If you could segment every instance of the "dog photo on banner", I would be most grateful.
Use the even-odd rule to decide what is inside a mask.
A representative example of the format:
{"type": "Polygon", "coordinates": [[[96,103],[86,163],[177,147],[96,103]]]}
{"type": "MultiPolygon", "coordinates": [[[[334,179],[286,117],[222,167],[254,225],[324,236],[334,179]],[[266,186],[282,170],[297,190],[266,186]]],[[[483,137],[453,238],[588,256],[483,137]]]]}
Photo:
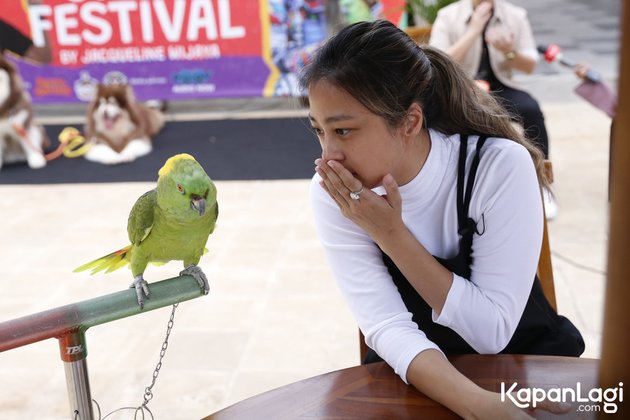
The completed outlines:
{"type": "Polygon", "coordinates": [[[11,163],[26,162],[30,168],[35,169],[42,168],[47,164],[44,155],[44,151],[48,144],[48,140],[42,128],[34,122],[31,100],[29,94],[24,90],[21,78],[15,67],[0,54],[0,169],[4,163],[11,163]]]}

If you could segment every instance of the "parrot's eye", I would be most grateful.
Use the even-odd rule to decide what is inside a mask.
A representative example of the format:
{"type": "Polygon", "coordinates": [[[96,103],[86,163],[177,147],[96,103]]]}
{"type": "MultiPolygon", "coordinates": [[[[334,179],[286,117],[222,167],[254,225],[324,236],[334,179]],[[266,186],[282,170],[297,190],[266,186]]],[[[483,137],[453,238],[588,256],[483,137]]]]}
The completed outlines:
{"type": "Polygon", "coordinates": [[[177,184],[177,188],[180,193],[184,194],[185,192],[183,186],[181,184],[177,184]]]}

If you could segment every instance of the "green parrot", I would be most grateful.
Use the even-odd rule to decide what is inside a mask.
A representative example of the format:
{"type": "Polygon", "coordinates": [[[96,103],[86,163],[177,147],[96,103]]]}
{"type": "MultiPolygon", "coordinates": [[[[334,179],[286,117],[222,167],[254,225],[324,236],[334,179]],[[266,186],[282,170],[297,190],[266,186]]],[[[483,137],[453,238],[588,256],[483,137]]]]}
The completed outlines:
{"type": "Polygon", "coordinates": [[[190,154],[179,154],[169,158],[158,172],[157,188],[147,192],[138,198],[129,215],[127,229],[131,244],[117,251],[76,268],[74,273],[90,269],[92,274],[105,270],[106,274],[129,263],[134,280],[130,287],[135,288],[139,305],[144,308],[144,299],[150,296],[148,284],[142,277],[148,263],[165,263],[172,260],[182,260],[185,268],[179,275],[192,275],[206,294],[210,291],[206,276],[197,265],[201,257],[206,251],[205,246],[209,236],[213,232],[218,215],[217,191],[214,184],[202,167],[190,154]]]}

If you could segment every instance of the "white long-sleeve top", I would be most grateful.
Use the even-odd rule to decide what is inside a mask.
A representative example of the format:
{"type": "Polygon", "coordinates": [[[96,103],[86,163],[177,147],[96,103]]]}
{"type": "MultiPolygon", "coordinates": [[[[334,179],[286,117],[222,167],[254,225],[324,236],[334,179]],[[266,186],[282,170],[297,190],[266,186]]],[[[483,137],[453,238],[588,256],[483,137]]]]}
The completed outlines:
{"type": "MultiPolygon", "coordinates": [[[[454,330],[479,353],[498,353],[508,344],[522,315],[533,283],[542,241],[543,213],[539,186],[531,157],[524,147],[510,140],[489,137],[482,150],[468,215],[478,223],[479,234],[473,236],[471,276],[469,280],[453,274],[453,281],[441,313],[433,312],[433,321],[454,330]]],[[[321,178],[316,174],[311,181],[310,192],[316,228],[334,277],[370,347],[386,361],[405,382],[408,367],[415,356],[426,349],[439,349],[414,323],[382,259],[382,252],[363,229],[342,215],[337,205],[319,184],[321,178]]],[[[436,131],[430,130],[431,148],[426,161],[418,175],[408,183],[399,187],[402,198],[402,218],[411,233],[433,256],[452,259],[459,251],[459,242],[456,201],[456,188],[459,147],[459,135],[448,137],[436,131]]],[[[466,174],[475,152],[477,136],[469,136],[466,174]]],[[[383,195],[383,187],[372,190],[383,195]]]]}

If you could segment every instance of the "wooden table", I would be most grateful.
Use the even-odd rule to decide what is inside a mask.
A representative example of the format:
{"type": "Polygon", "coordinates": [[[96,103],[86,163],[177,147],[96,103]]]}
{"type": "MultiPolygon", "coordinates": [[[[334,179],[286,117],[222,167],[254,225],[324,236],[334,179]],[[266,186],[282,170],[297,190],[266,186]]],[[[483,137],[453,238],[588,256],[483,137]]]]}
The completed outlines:
{"type": "MultiPolygon", "coordinates": [[[[405,385],[389,366],[382,362],[369,365],[358,366],[313,377],[260,394],[230,406],[205,418],[215,420],[228,419],[232,420],[316,418],[399,419],[449,419],[458,418],[454,413],[425,396],[413,387],[405,385]]],[[[501,383],[505,382],[506,390],[516,381],[519,388],[537,387],[547,389],[562,387],[575,389],[577,382],[581,382],[582,396],[597,385],[599,361],[595,359],[522,355],[463,355],[449,358],[456,368],[483,388],[501,393],[501,383]]],[[[560,418],[594,418],[594,413],[578,413],[573,410],[560,418]]]]}

